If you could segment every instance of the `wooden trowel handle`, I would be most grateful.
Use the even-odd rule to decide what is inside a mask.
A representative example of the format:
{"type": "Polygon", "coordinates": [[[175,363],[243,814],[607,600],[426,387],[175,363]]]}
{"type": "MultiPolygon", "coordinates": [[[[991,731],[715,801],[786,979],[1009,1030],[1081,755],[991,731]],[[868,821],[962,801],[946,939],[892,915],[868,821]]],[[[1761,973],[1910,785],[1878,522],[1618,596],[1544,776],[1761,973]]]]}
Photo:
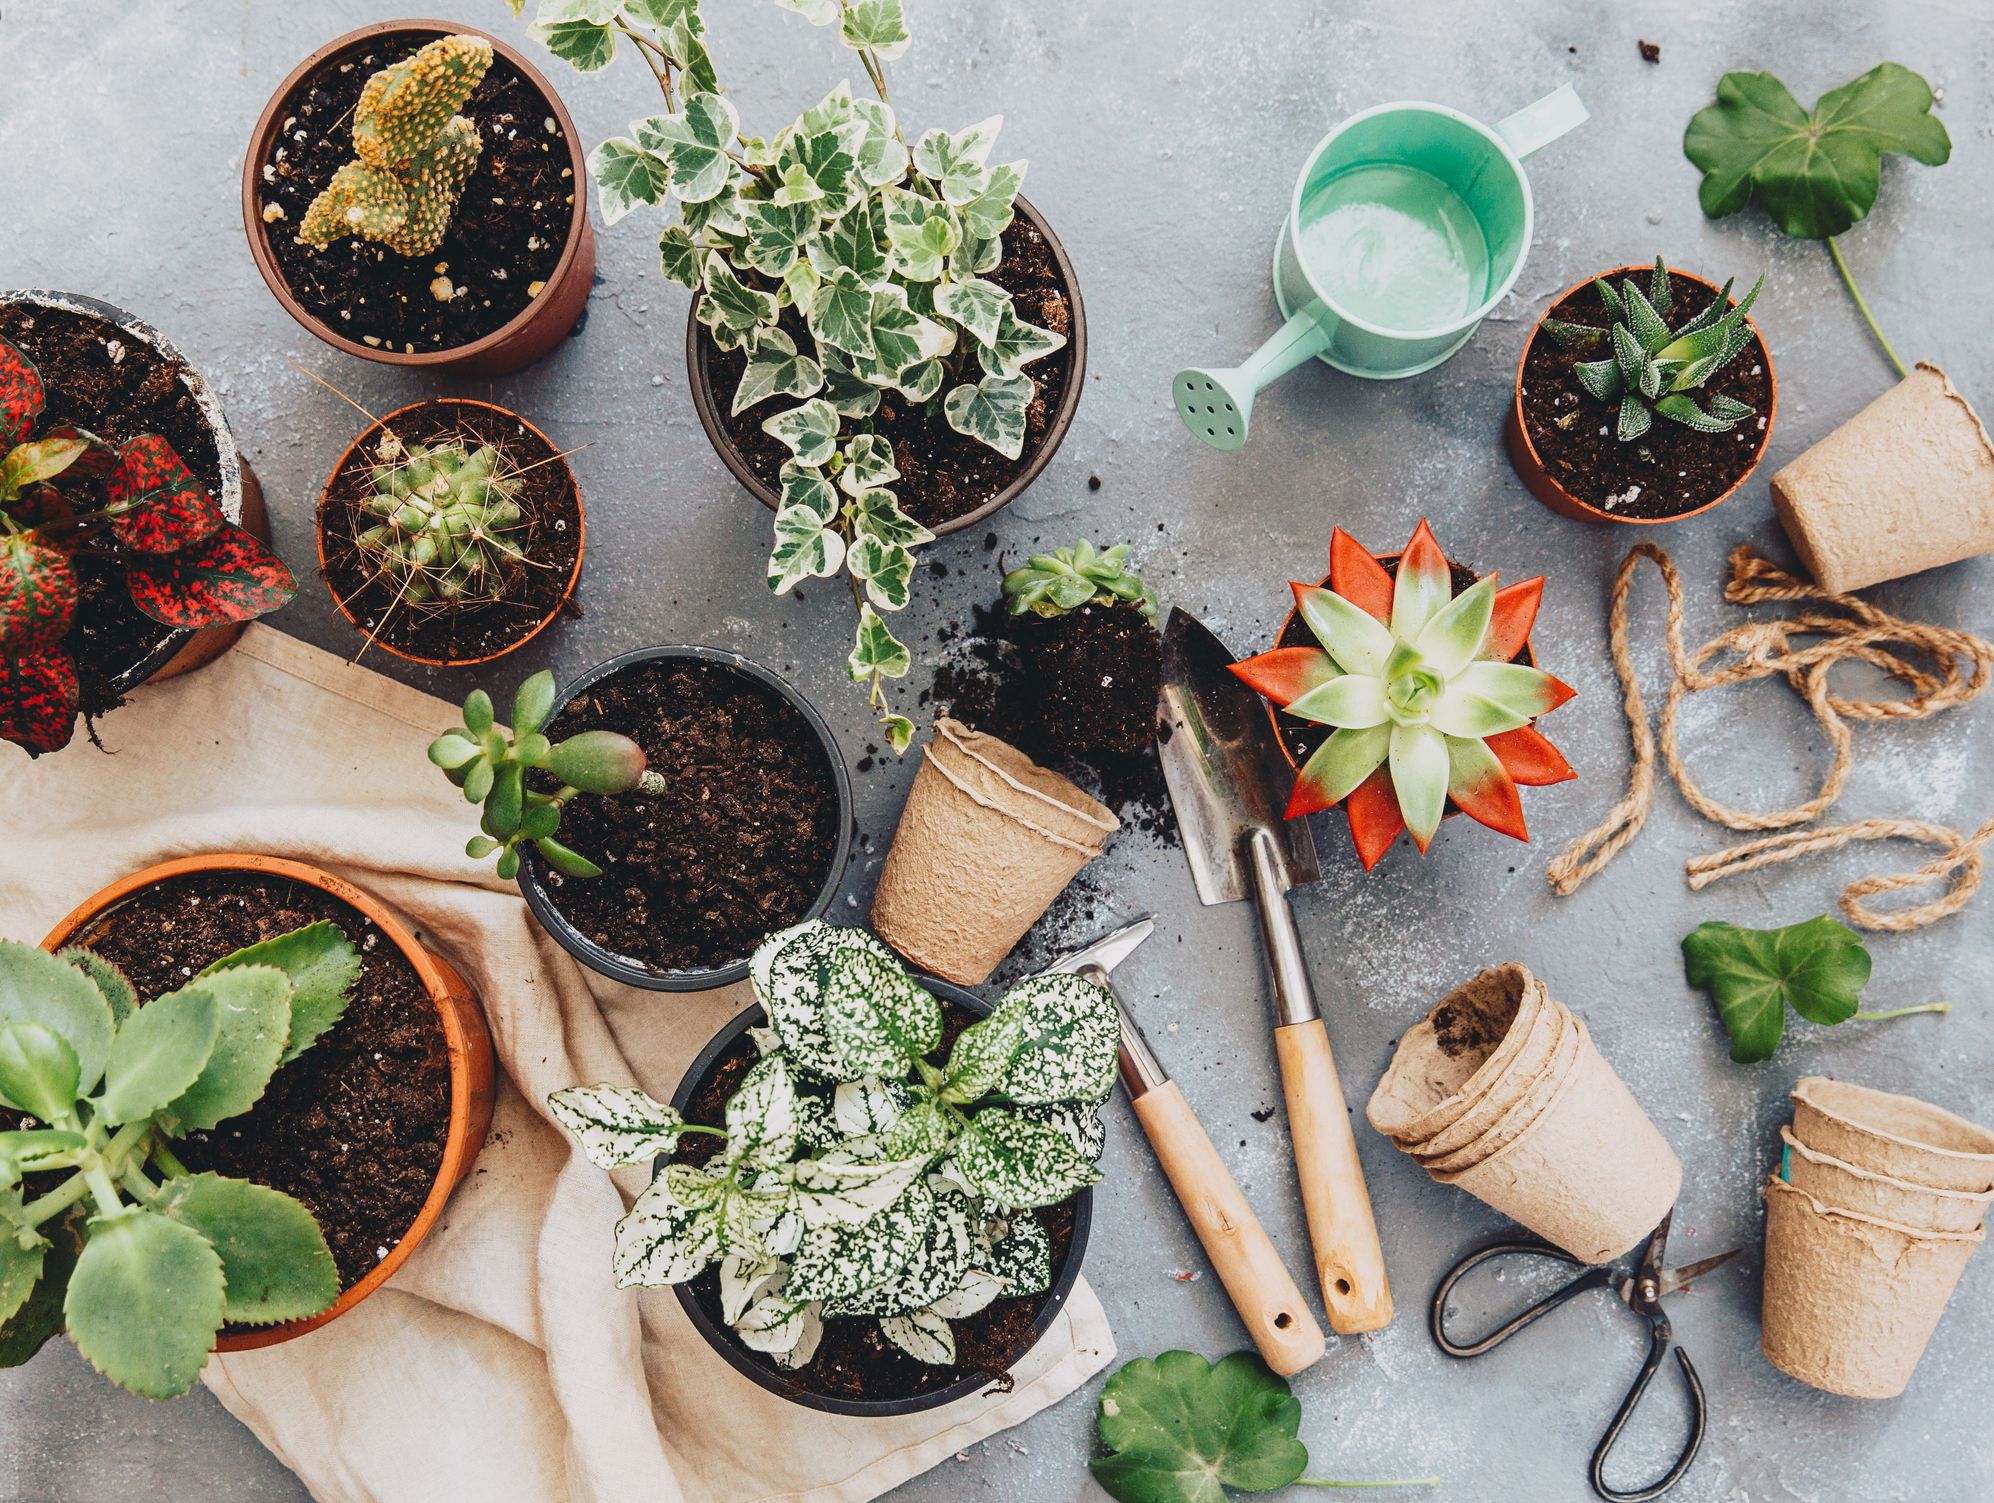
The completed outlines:
{"type": "Polygon", "coordinates": [[[1325,1338],[1297,1285],[1175,1081],[1167,1081],[1134,1098],[1132,1105],[1192,1226],[1260,1354],[1275,1372],[1287,1377],[1313,1365],[1325,1352],[1325,1338]]]}
{"type": "Polygon", "coordinates": [[[1392,1319],[1393,1307],[1383,1254],[1349,1117],[1324,1024],[1318,1017],[1275,1028],[1278,1061],[1308,1227],[1331,1327],[1343,1335],[1383,1329],[1392,1319]]]}

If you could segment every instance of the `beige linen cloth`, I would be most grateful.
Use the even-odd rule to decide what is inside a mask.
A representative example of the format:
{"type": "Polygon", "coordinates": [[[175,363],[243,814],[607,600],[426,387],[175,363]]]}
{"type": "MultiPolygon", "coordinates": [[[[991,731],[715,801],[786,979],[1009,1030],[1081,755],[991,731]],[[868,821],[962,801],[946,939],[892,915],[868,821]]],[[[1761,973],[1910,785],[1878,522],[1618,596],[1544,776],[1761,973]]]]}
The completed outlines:
{"type": "Polygon", "coordinates": [[[515,889],[461,853],[473,825],[459,796],[424,760],[426,742],[457,719],[455,707],[255,624],[232,652],[199,673],[146,689],[103,725],[108,757],[83,744],[32,764],[1,747],[0,790],[10,811],[9,860],[0,866],[0,935],[36,942],[64,912],[116,877],[171,856],[211,850],[259,851],[317,862],[380,895],[461,967],[485,1000],[502,1075],[492,1135],[438,1227],[389,1284],[333,1324],[282,1346],[210,1360],[204,1382],[325,1503],[475,1498],[553,1503],[859,1503],[1066,1396],[1113,1357],[1113,1339],[1096,1295],[1080,1282],[1046,1338],[1016,1369],[1014,1389],[896,1420],[829,1416],[786,1403],[747,1382],[702,1341],[669,1291],[617,1291],[610,1274],[612,1225],[645,1179],[640,1169],[611,1178],[590,1166],[543,1113],[548,1092],[576,1082],[635,1082],[664,1099],[714,1030],[751,1001],[744,986],[699,995],[642,993],[588,974],[533,923],[515,889]]]}

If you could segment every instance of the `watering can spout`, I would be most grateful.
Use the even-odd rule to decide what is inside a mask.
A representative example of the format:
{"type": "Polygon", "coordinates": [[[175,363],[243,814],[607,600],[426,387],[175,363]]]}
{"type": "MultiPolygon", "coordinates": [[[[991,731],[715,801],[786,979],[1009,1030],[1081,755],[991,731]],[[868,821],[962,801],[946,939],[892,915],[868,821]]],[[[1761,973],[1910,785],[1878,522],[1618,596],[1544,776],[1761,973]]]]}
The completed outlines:
{"type": "Polygon", "coordinates": [[[1218,369],[1189,368],[1178,373],[1173,383],[1173,394],[1178,414],[1193,434],[1221,453],[1241,448],[1247,439],[1254,399],[1259,390],[1328,348],[1335,321],[1318,302],[1296,313],[1241,366],[1218,369]]]}

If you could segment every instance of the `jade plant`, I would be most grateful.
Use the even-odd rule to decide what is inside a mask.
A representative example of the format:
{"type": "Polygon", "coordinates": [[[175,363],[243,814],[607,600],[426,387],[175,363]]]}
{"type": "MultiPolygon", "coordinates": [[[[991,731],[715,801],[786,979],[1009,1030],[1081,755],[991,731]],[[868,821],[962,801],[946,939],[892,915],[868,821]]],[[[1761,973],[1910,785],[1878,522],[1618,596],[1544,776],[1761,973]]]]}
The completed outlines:
{"type": "Polygon", "coordinates": [[[541,732],[557,706],[553,673],[543,670],[525,680],[514,695],[510,738],[496,727],[494,703],[484,689],[473,690],[463,704],[463,724],[438,736],[429,746],[427,756],[462,791],[467,802],[482,806],[481,833],[468,841],[465,853],[476,860],[496,854],[497,875],[509,881],[518,874],[521,847],[529,842],[554,869],[579,879],[601,876],[600,866],[555,839],[564,806],[579,794],[661,793],[667,785],[659,774],[648,769],[645,751],[632,739],[607,730],[584,731],[554,744],[541,732]],[[550,790],[528,786],[528,773],[548,773],[560,786],[550,790]]]}
{"type": "Polygon", "coordinates": [[[193,629],[251,619],[283,605],[296,591],[288,568],[257,539],[229,521],[167,441],[156,434],[141,434],[117,446],[70,423],[40,428],[46,395],[40,372],[21,350],[0,338],[0,738],[20,745],[33,756],[63,748],[71,738],[82,699],[78,668],[65,641],[75,621],[83,586],[79,570],[120,575],[134,607],[168,628],[193,629]]]}
{"type": "Polygon", "coordinates": [[[1772,73],[1727,72],[1718,84],[1715,101],[1692,117],[1684,136],[1684,154],[1705,174],[1699,188],[1699,203],[1708,218],[1722,218],[1744,209],[1755,197],[1786,235],[1824,242],[1862,317],[1900,377],[1908,374],[1857,286],[1836,239],[1868,214],[1879,192],[1882,155],[1896,152],[1933,167],[1949,161],[1952,143],[1944,124],[1931,114],[1935,95],[1924,77],[1888,61],[1821,97],[1809,112],[1772,73]]]}
{"type": "Polygon", "coordinates": [[[1073,974],[1048,974],[1019,983],[942,1054],[943,1008],[870,932],[813,921],[769,936],[751,958],[751,976],[768,1025],[752,1031],[759,1057],[726,1102],[723,1127],[700,1126],[634,1088],[599,1084],[555,1092],[548,1105],[594,1164],[605,1169],[650,1163],[690,1138],[713,1141],[709,1158],[665,1162],[616,1228],[613,1267],[618,1287],[683,1284],[716,1265],[723,1317],[745,1344],[789,1368],[809,1363],[828,1318],[877,1319],[882,1336],[923,1363],[953,1364],[956,1350],[952,1325],[997,1300],[1045,1292],[1054,1277],[1050,1239],[1032,1209],[1059,1204],[1096,1179],[1105,1135],[1096,1110],[1115,1082],[1120,1024],[1109,993],[1073,974]]]}
{"type": "Polygon", "coordinates": [[[361,968],[360,954],[336,925],[322,921],[239,950],[142,1006],[131,982],[108,959],[79,948],[55,956],[23,943],[0,942],[0,1103],[28,1124],[0,1134],[0,1365],[20,1365],[60,1330],[103,1375],[146,1398],[176,1397],[193,1387],[223,1324],[265,1325],[318,1315],[339,1297],[339,1273],[310,1210],[288,1194],[244,1180],[185,1168],[174,1145],[239,1118],[261,1099],[276,1071],[302,1054],[342,1016],[361,968]]]}
{"type": "Polygon", "coordinates": [[[1330,587],[1293,583],[1297,612],[1320,646],[1282,646],[1232,665],[1234,673],[1290,716],[1334,729],[1301,767],[1286,814],[1292,819],[1345,802],[1355,842],[1367,871],[1404,829],[1424,853],[1450,803],[1483,825],[1523,841],[1529,839],[1517,786],[1556,783],[1576,775],[1532,721],[1567,701],[1575,691],[1519,657],[1528,641],[1541,596],[1541,576],[1499,590],[1493,574],[1454,594],[1450,564],[1423,519],[1393,572],[1338,527],[1332,536],[1330,587]]]}
{"type": "Polygon", "coordinates": [[[1601,277],[1593,281],[1609,323],[1595,325],[1545,318],[1543,330],[1567,349],[1607,348],[1605,357],[1576,364],[1575,377],[1590,396],[1618,409],[1616,436],[1624,443],[1645,435],[1657,415],[1704,433],[1726,432],[1754,412],[1750,406],[1718,392],[1700,406],[1694,394],[1754,341],[1746,316],[1763,286],[1764,275],[1737,305],[1730,306],[1731,280],[1705,309],[1672,330],[1664,318],[1674,307],[1670,279],[1664,260],[1658,256],[1645,296],[1633,279],[1624,279],[1618,292],[1601,277]]]}
{"type": "Polygon", "coordinates": [[[1072,547],[1030,557],[1025,566],[1005,574],[1001,587],[1011,613],[1052,617],[1066,614],[1090,603],[1106,605],[1124,604],[1137,609],[1152,626],[1156,623],[1157,601],[1154,591],[1139,575],[1125,566],[1130,551],[1128,545],[1117,545],[1099,551],[1084,537],[1072,547]]]}
{"type": "Polygon", "coordinates": [[[447,232],[463,189],[480,156],[483,144],[477,124],[458,113],[492,64],[493,50],[488,38],[452,34],[426,44],[408,58],[370,76],[353,111],[352,139],[357,159],[340,167],[306,212],[299,226],[298,239],[321,250],[349,236],[376,243],[404,257],[433,254],[447,232]]]}
{"type": "Polygon", "coordinates": [[[445,612],[502,601],[517,586],[529,561],[522,542],[523,518],[517,499],[521,474],[492,444],[467,445],[460,440],[405,446],[392,434],[385,434],[369,477],[373,489],[360,506],[379,521],[355,534],[354,543],[366,568],[394,590],[397,605],[419,613],[445,612]]]}
{"type": "Polygon", "coordinates": [[[916,549],[934,535],[902,510],[891,484],[900,478],[891,443],[878,431],[883,411],[938,403],[948,425],[1011,460],[1021,455],[1036,385],[1026,368],[1065,345],[1065,337],[1019,318],[1010,293],[994,281],[1026,163],[990,163],[1000,117],[906,141],[888,96],[884,67],[910,43],[901,0],[777,0],[817,25],[832,25],[863,66],[877,98],[856,97],[845,82],[771,137],[744,134],[734,105],[719,92],[697,0],[542,0],[533,30],[550,49],[585,71],[607,65],[621,41],[630,43],[655,74],[665,106],[589,156],[605,221],[676,200],[679,215],[659,239],[664,275],[694,290],[698,317],[721,351],[739,352],[745,367],[729,402],[734,414],[780,399],[761,427],[787,448],[766,582],[780,595],[808,578],[846,576],[859,617],[847,672],[867,689],[890,744],[904,752],[914,725],[889,707],[885,681],[906,675],[913,659],[884,618],[909,603],[916,549]]]}

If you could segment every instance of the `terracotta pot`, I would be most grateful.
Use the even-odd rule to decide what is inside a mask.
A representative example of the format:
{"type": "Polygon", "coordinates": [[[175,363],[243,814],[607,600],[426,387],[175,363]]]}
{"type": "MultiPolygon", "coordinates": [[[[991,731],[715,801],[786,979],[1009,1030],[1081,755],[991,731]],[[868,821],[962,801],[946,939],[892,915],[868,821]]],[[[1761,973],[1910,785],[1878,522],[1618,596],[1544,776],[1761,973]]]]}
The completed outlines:
{"type": "MultiPolygon", "coordinates": [[[[770,670],[734,652],[707,646],[673,645],[633,650],[603,662],[560,690],[550,724],[571,701],[623,669],[657,659],[690,659],[732,673],[770,690],[801,714],[816,736],[832,772],[837,802],[837,844],[819,890],[806,911],[793,922],[822,917],[836,898],[849,856],[855,820],[850,776],[832,731],[812,705],[794,688],[770,670]]],[[[531,912],[552,937],[586,967],[614,981],[652,991],[706,991],[739,982],[748,975],[749,956],[709,969],[658,972],[603,948],[568,921],[556,905],[546,863],[530,844],[522,845],[518,884],[531,912]]]]}
{"type": "MultiPolygon", "coordinates": [[[[216,392],[165,334],[117,306],[89,296],[41,289],[0,290],[0,304],[31,304],[93,318],[114,327],[122,336],[146,345],[181,368],[184,383],[214,438],[220,466],[220,492],[215,498],[225,515],[267,544],[273,541],[262,489],[234,439],[216,392]]],[[[247,623],[229,623],[196,630],[174,631],[140,661],[106,676],[114,690],[123,695],[146,682],[173,678],[207,664],[227,650],[241,635],[247,623]]]]}
{"type": "MultiPolygon", "coordinates": [[[[316,537],[320,577],[327,579],[326,523],[335,482],[356,452],[372,444],[383,430],[391,430],[396,421],[431,408],[456,407],[484,410],[520,426],[546,447],[574,495],[578,533],[573,567],[558,600],[529,631],[498,651],[475,657],[433,658],[410,652],[381,637],[369,635],[369,643],[394,656],[435,667],[465,667],[491,661],[516,651],[544,631],[565,610],[578,584],[585,552],[586,518],[577,482],[558,445],[523,417],[497,404],[460,398],[438,398],[405,406],[378,419],[351,442],[331,471],[318,503],[316,537]]],[[[339,613],[365,635],[368,630],[328,582],[328,590],[339,613]]]]}
{"type": "Polygon", "coordinates": [[[394,1248],[327,1310],[309,1318],[267,1327],[224,1329],[217,1339],[217,1352],[246,1351],[287,1341],[336,1319],[387,1281],[435,1226],[453,1189],[469,1175],[490,1126],[495,1096],[495,1064],[490,1034],[478,997],[450,963],[422,946],[415,937],[379,900],[333,874],[297,861],[254,854],[222,852],[175,858],[146,868],[109,885],[64,917],[41,943],[50,953],[61,949],[123,899],[164,879],[197,872],[253,872],[288,878],[316,888],[364,913],[417,971],[437,1009],[445,1040],[451,1083],[449,1123],[439,1172],[418,1214],[394,1248]]]}
{"type": "Polygon", "coordinates": [[[403,19],[375,23],[337,37],[300,62],[279,84],[260,115],[243,161],[241,199],[244,227],[259,272],[279,302],[297,322],[327,344],[350,355],[379,363],[467,375],[500,375],[521,369],[544,356],[565,338],[583,312],[593,282],[596,249],[587,209],[588,169],[572,119],[555,90],[520,51],[480,28],[431,19],[403,19]],[[262,221],[260,170],[282,121],[280,111],[301,80],[337,54],[361,50],[383,35],[407,32],[478,35],[490,40],[495,52],[532,83],[559,126],[569,149],[574,201],[566,245],[541,294],[507,324],[468,344],[449,349],[399,353],[345,337],[306,311],[290,291],[269,244],[269,227],[262,221]]]}
{"type": "MultiPolygon", "coordinates": [[[[1578,499],[1548,473],[1529,434],[1523,413],[1523,380],[1525,363],[1541,330],[1542,318],[1534,325],[1519,357],[1510,406],[1505,425],[1505,446],[1516,473],[1533,495],[1556,513],[1581,521],[1649,525],[1681,521],[1712,509],[1735,493],[1763,459],[1775,425],[1778,401],[1777,371],[1761,332],[1748,313],[1746,323],[1753,333],[1764,360],[1770,395],[1763,428],[1751,465],[1721,494],[1692,509],[1659,518],[1623,516],[1578,499]]],[[[1641,277],[1653,272],[1651,266],[1624,266],[1597,274],[1599,278],[1641,277]]],[[[1596,280],[1590,276],[1560,292],[1547,306],[1547,312],[1596,280]]],[[[1721,289],[1705,279],[1672,266],[1669,274],[1694,282],[1715,294],[1721,289]]]]}
{"type": "MultiPolygon", "coordinates": [[[[1086,316],[1074,267],[1051,227],[1022,194],[1016,200],[1017,216],[1033,225],[1044,238],[1063,280],[1071,317],[1069,374],[1061,398],[1044,438],[1020,474],[991,500],[970,512],[932,527],[938,537],[957,533],[988,519],[1023,493],[1047,467],[1072,426],[1086,375],[1087,339],[1086,316]]],[[[689,379],[695,409],[713,447],[738,481],[772,511],[779,506],[779,493],[757,476],[736,448],[725,427],[726,404],[714,390],[710,358],[713,347],[697,317],[697,295],[687,313],[687,355],[689,379]]]]}
{"type": "MultiPolygon", "coordinates": [[[[673,1286],[683,1311],[703,1338],[733,1368],[761,1388],[801,1407],[836,1414],[885,1418],[930,1410],[990,1389],[994,1375],[975,1370],[930,1393],[904,1398],[869,1400],[818,1394],[748,1349],[700,1300],[689,1283],[673,1286]]],[[[1078,1278],[1091,1227],[1092,1189],[1084,1187],[1072,1199],[1074,1214],[1072,1235],[1024,1345],[1012,1360],[1019,1360],[1039,1343],[1058,1315],[1078,1278]]],[[[688,1069],[670,1101],[674,1110],[685,1112],[716,1065],[747,1029],[764,1024],[765,1012],[753,1004],[720,1030],[688,1069]]],[[[994,1004],[950,983],[920,975],[918,983],[944,1003],[960,1006],[980,1017],[989,1014],[994,1004]]]]}

